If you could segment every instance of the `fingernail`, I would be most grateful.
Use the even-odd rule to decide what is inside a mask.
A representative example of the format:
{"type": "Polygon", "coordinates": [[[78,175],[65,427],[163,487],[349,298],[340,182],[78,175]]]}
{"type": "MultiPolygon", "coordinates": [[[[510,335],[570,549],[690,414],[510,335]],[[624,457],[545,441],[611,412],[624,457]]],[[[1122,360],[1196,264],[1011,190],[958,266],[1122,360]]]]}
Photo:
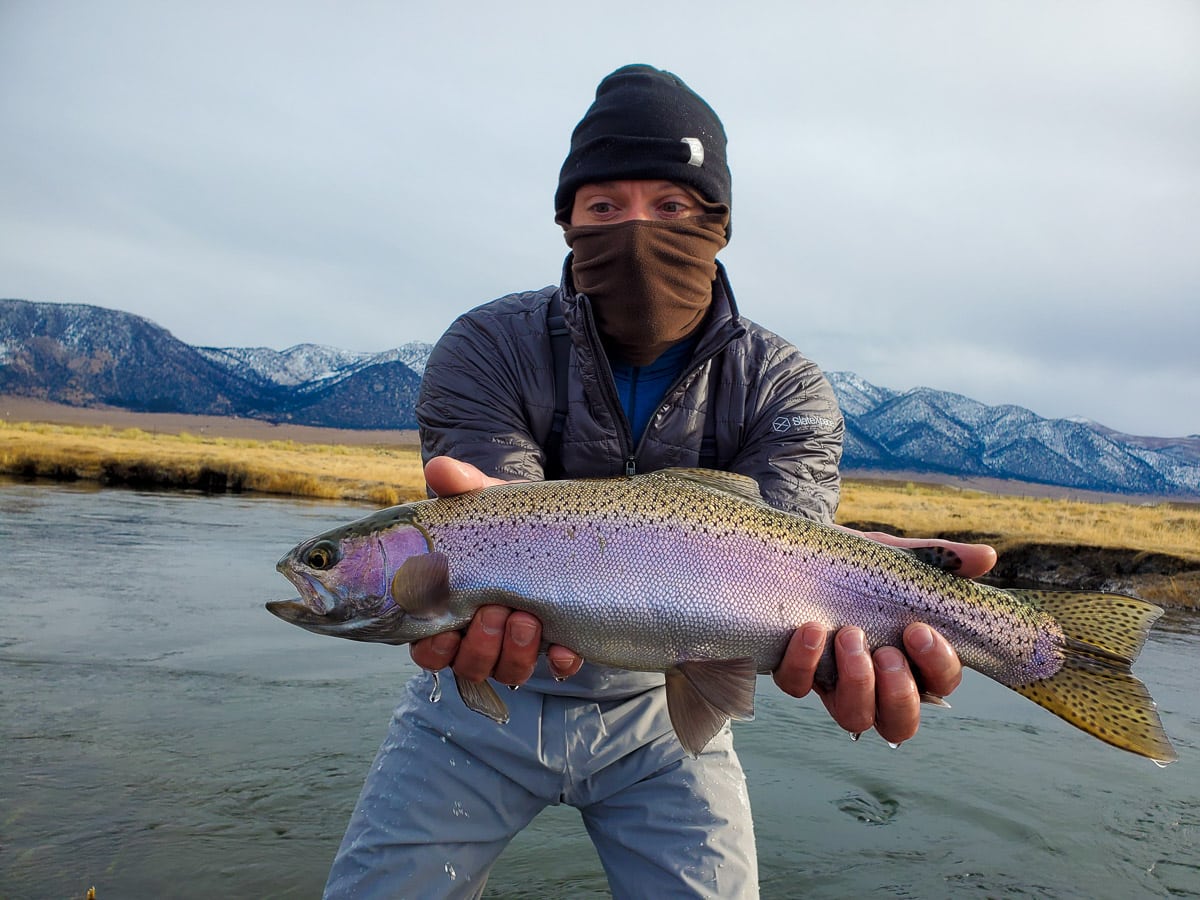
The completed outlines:
{"type": "Polygon", "coordinates": [[[932,649],[934,645],[934,637],[931,629],[927,625],[920,624],[915,626],[910,630],[909,639],[909,645],[914,652],[923,653],[932,649]]]}
{"type": "Polygon", "coordinates": [[[843,649],[848,652],[855,655],[866,653],[866,645],[865,636],[862,631],[855,630],[841,638],[843,649]]]}
{"type": "Polygon", "coordinates": [[[901,671],[904,667],[904,660],[902,654],[889,648],[882,648],[877,654],[877,661],[881,670],[889,673],[901,671]]]}
{"type": "Polygon", "coordinates": [[[528,646],[533,641],[536,630],[533,624],[523,621],[512,624],[510,631],[510,637],[515,644],[522,647],[528,646]]]}
{"type": "Polygon", "coordinates": [[[481,626],[484,633],[490,635],[496,635],[501,634],[508,617],[507,611],[501,609],[491,609],[484,612],[481,618],[481,626]]]}
{"type": "Polygon", "coordinates": [[[813,624],[809,624],[802,629],[801,638],[803,646],[807,649],[812,650],[820,649],[824,645],[825,639],[825,630],[820,626],[813,624]]]}

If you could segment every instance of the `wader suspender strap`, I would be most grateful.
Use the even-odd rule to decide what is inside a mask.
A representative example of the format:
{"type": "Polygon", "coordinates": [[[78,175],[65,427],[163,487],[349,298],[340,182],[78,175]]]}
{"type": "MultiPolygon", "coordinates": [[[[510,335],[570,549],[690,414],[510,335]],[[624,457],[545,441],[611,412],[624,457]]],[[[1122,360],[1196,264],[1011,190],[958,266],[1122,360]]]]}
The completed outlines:
{"type": "MultiPolygon", "coordinates": [[[[546,459],[544,473],[546,480],[562,478],[561,449],[567,411],[568,381],[570,339],[558,294],[554,293],[550,298],[547,308],[547,322],[554,372],[554,384],[555,406],[550,430],[543,447],[546,459]]],[[[703,468],[718,468],[716,432],[716,417],[710,412],[705,418],[698,465],[703,468]]],[[[717,376],[715,371],[710,367],[708,394],[710,402],[713,395],[712,382],[717,376]]]]}
{"type": "Polygon", "coordinates": [[[554,372],[554,390],[555,404],[551,427],[543,448],[546,458],[544,475],[547,480],[562,478],[561,446],[567,412],[568,382],[570,339],[558,294],[551,295],[547,310],[547,322],[554,372]]]}

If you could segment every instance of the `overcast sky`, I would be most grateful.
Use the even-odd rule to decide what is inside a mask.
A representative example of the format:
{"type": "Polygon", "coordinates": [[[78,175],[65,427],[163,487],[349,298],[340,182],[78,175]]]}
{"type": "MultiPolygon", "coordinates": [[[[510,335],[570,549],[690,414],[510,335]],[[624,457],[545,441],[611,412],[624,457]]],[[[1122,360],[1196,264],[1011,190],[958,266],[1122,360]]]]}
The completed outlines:
{"type": "Polygon", "coordinates": [[[828,371],[849,370],[890,389],[935,386],[991,404],[1016,403],[1047,417],[1083,416],[1127,432],[1165,436],[1200,433],[1200,4],[1192,0],[982,0],[715,2],[318,3],[0,0],[0,296],[113,307],[145,316],[193,345],[287,347],[305,341],[376,352],[414,340],[435,341],[457,313],[505,293],[556,282],[566,248],[553,218],[552,195],[571,132],[604,75],[624,63],[645,62],[676,72],[715,107],[729,132],[734,191],[732,243],[723,253],[742,313],[784,335],[828,371]]]}

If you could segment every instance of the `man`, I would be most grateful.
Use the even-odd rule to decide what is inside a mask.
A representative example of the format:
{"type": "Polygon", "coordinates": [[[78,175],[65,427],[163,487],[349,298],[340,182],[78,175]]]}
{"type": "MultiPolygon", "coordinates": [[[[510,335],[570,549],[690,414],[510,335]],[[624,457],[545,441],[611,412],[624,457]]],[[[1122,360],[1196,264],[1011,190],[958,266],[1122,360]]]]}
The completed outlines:
{"type": "MultiPolygon", "coordinates": [[[[571,248],[560,286],[501,298],[459,317],[429,358],[418,407],[428,485],[440,496],[510,480],[621,475],[671,466],[710,466],[753,476],[771,504],[829,523],[836,509],[843,420],[825,376],[789,343],[738,314],[725,272],[715,258],[729,236],[731,192],[723,126],[711,108],[674,75],[645,66],[626,66],[606,78],[573,135],[556,194],[556,217],[571,248]]],[[[494,606],[481,609],[463,635],[445,633],[412,646],[413,659],[429,672],[411,681],[360,797],[330,876],[328,896],[477,897],[492,864],[509,840],[549,803],[578,806],[604,865],[614,896],[756,896],[756,858],[745,785],[728,726],[695,759],[682,751],[667,718],[662,676],[589,666],[567,648],[552,647],[540,658],[540,623],[531,615],[494,606]],[[511,721],[500,727],[462,705],[454,681],[490,678],[522,689],[508,696],[511,721]],[[455,673],[438,686],[431,672],[448,667],[455,673]]],[[[855,736],[872,728],[894,744],[912,737],[919,722],[917,681],[900,649],[866,647],[861,630],[847,627],[833,637],[839,676],[836,688],[821,696],[836,721],[855,736]]],[[[962,676],[957,657],[941,637],[922,624],[905,632],[905,648],[929,694],[948,695],[962,676]]],[[[807,695],[828,634],[811,622],[797,630],[774,679],[788,694],[807,695]]],[[[990,549],[954,546],[963,574],[977,574],[990,567],[990,549]]]]}

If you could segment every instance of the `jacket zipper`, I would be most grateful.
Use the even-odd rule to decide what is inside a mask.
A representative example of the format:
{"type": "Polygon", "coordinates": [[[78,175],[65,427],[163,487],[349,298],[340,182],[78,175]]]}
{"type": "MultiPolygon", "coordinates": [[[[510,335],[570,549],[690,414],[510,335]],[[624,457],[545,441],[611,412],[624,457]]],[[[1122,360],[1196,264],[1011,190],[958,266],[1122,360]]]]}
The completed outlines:
{"type": "Polygon", "coordinates": [[[585,333],[593,360],[597,362],[603,361],[605,378],[598,379],[610,412],[623,427],[619,428],[617,436],[621,454],[624,459],[624,471],[627,476],[637,474],[637,449],[634,444],[631,426],[622,406],[615,387],[615,380],[605,353],[597,346],[598,339],[589,305],[577,300],[578,306],[584,313],[585,333]]]}

